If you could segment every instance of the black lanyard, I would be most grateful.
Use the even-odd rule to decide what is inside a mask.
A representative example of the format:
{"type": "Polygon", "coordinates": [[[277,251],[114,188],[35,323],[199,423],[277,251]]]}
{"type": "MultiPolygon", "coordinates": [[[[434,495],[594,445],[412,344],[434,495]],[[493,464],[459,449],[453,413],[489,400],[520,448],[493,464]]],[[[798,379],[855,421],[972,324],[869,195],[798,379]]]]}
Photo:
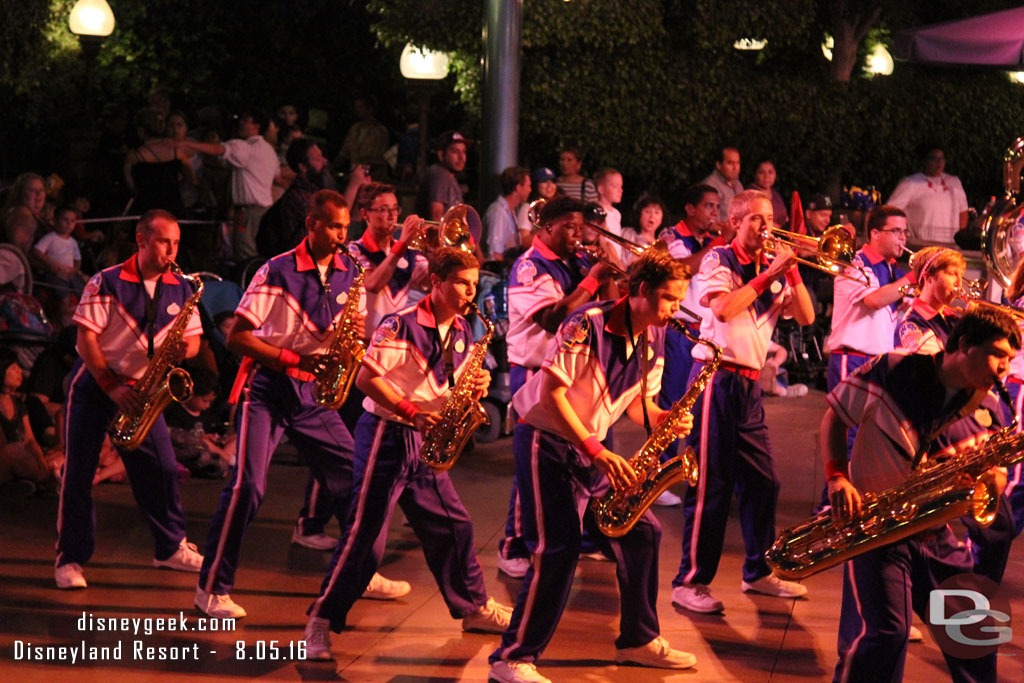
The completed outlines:
{"type": "MultiPolygon", "coordinates": [[[[641,403],[644,419],[644,425],[648,438],[652,432],[646,404],[648,364],[648,349],[646,329],[641,333],[639,352],[641,356],[641,403]]],[[[631,309],[627,297],[625,308],[625,324],[629,342],[634,348],[634,355],[638,352],[636,346],[633,342],[634,336],[631,317],[631,309]]]]}
{"type": "Polygon", "coordinates": [[[449,388],[453,388],[455,384],[454,374],[455,368],[452,348],[457,317],[452,319],[445,337],[442,340],[439,328],[436,325],[436,317],[435,319],[435,330],[440,347],[442,351],[445,375],[447,376],[449,388]]]}

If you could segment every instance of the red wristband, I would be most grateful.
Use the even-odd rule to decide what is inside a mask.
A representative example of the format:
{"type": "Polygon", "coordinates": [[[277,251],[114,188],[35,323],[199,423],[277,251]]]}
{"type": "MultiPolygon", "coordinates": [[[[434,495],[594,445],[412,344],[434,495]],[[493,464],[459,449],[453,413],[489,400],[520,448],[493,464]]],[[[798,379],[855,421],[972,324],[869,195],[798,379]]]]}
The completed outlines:
{"type": "Polygon", "coordinates": [[[753,278],[748,284],[753,288],[758,295],[762,294],[770,285],[771,279],[766,273],[761,273],[753,278]]]}
{"type": "Polygon", "coordinates": [[[915,272],[912,270],[907,273],[904,276],[908,281],[911,285],[917,285],[917,277],[915,272]]]}
{"type": "Polygon", "coordinates": [[[838,465],[833,461],[831,460],[826,463],[825,471],[826,469],[826,479],[830,481],[832,479],[838,476],[842,476],[845,478],[849,479],[849,460],[838,465]]]}
{"type": "Polygon", "coordinates": [[[407,240],[400,240],[393,243],[390,250],[390,254],[398,256],[403,256],[407,250],[408,246],[407,240]]]}
{"type": "Polygon", "coordinates": [[[396,414],[401,417],[411,422],[413,421],[416,414],[418,414],[419,410],[412,402],[407,399],[403,399],[396,405],[396,414]]]}
{"type": "Polygon", "coordinates": [[[106,374],[104,374],[102,378],[97,380],[97,383],[104,392],[108,394],[113,390],[123,385],[111,371],[106,374]]]}
{"type": "Polygon", "coordinates": [[[281,348],[279,354],[278,359],[281,364],[286,367],[294,367],[298,366],[301,360],[299,355],[290,349],[281,348]]]}
{"type": "Polygon", "coordinates": [[[599,280],[589,275],[583,279],[577,287],[586,291],[592,296],[596,294],[600,286],[599,280]]]}
{"type": "Polygon", "coordinates": [[[605,448],[597,438],[596,436],[592,435],[582,442],[582,451],[591,459],[596,458],[605,448]]]}
{"type": "Polygon", "coordinates": [[[797,267],[795,266],[786,272],[785,276],[788,284],[794,288],[798,285],[802,283],[802,278],[797,267]]]}

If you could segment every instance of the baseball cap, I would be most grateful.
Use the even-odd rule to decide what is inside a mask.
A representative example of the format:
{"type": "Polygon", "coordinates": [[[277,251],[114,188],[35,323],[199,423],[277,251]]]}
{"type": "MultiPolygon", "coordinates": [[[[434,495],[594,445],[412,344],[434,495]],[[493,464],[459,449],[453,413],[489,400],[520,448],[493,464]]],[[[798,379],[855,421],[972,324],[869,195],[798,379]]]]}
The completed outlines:
{"type": "Polygon", "coordinates": [[[811,198],[806,206],[805,210],[820,210],[831,209],[833,208],[832,203],[829,197],[821,194],[814,194],[811,198]]]}
{"type": "Polygon", "coordinates": [[[555,181],[557,177],[551,168],[541,167],[534,170],[531,180],[534,184],[538,184],[542,182],[555,181]]]}
{"type": "Polygon", "coordinates": [[[438,150],[443,151],[453,144],[458,143],[468,144],[468,142],[459,131],[452,130],[442,133],[438,139],[438,150]]]}

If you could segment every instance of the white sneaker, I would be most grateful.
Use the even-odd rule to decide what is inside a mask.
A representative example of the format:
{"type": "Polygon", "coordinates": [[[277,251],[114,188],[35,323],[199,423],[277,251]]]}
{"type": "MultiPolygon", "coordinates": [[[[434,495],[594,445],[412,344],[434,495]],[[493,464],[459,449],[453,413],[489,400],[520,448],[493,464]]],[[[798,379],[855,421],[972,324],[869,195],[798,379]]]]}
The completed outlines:
{"type": "Polygon", "coordinates": [[[361,597],[366,599],[385,600],[394,600],[404,596],[411,591],[411,585],[405,581],[395,581],[388,579],[376,572],[361,597]]]}
{"type": "Polygon", "coordinates": [[[500,683],[552,683],[552,681],[539,673],[533,663],[520,660],[498,660],[491,665],[488,680],[500,683]]]}
{"type": "Polygon", "coordinates": [[[808,394],[808,387],[804,384],[799,383],[790,385],[786,388],[784,396],[790,398],[802,397],[808,394]]]}
{"type": "Polygon", "coordinates": [[[462,618],[462,631],[470,631],[501,634],[507,630],[511,620],[512,608],[496,602],[493,598],[489,597],[486,603],[475,612],[462,618]]]}
{"type": "Polygon", "coordinates": [[[202,566],[203,560],[203,555],[199,554],[196,545],[187,541],[187,539],[183,539],[175,553],[165,560],[159,560],[154,558],[153,563],[154,567],[164,567],[180,571],[199,572],[202,566]]]}
{"type": "Polygon", "coordinates": [[[682,585],[673,589],[672,596],[672,604],[694,612],[708,614],[724,612],[724,604],[719,600],[713,597],[708,586],[701,584],[682,585]]]}
{"type": "Polygon", "coordinates": [[[500,571],[513,578],[521,578],[525,576],[531,563],[529,558],[512,557],[508,558],[504,557],[500,549],[498,552],[498,567],[500,571]]]}
{"type": "Polygon", "coordinates": [[[59,589],[79,589],[88,587],[81,566],[77,563],[70,563],[55,568],[55,578],[56,584],[59,589]]]}
{"type": "Polygon", "coordinates": [[[744,592],[751,592],[778,597],[787,598],[794,598],[803,596],[807,594],[807,588],[801,584],[780,579],[773,574],[769,574],[751,583],[742,580],[741,587],[744,592]]]}
{"type": "Polygon", "coordinates": [[[665,638],[660,636],[640,647],[617,649],[616,654],[616,662],[620,664],[634,664],[656,668],[679,669],[685,669],[693,667],[696,662],[696,658],[693,654],[673,649],[665,638]]]}
{"type": "Polygon", "coordinates": [[[681,497],[671,492],[669,489],[664,490],[652,504],[656,506],[671,507],[680,505],[682,501],[681,497]]]}
{"type": "Polygon", "coordinates": [[[911,625],[909,630],[908,641],[912,643],[916,643],[923,642],[924,638],[921,630],[915,626],[911,625]]]}
{"type": "Polygon", "coordinates": [[[334,660],[331,650],[330,633],[330,622],[326,619],[311,617],[305,628],[306,660],[334,660]]]}
{"type": "Polygon", "coordinates": [[[291,543],[315,550],[323,551],[334,550],[338,543],[338,539],[325,533],[302,535],[297,526],[293,532],[291,539],[291,543]]]}
{"type": "Polygon", "coordinates": [[[198,587],[196,593],[194,600],[195,607],[208,616],[222,618],[233,618],[237,619],[246,617],[246,611],[231,599],[230,595],[224,594],[210,594],[198,587]]]}

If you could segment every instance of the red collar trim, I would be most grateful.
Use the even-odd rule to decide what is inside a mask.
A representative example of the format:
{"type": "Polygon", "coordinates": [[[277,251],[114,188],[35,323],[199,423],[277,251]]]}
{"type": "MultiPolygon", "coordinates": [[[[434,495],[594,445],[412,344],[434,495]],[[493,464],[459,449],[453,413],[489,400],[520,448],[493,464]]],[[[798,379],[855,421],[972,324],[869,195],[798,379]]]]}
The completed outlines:
{"type": "Polygon", "coordinates": [[[534,249],[543,257],[548,260],[560,260],[560,257],[556,254],[540,239],[535,239],[533,242],[534,249]]]}
{"type": "Polygon", "coordinates": [[[628,335],[625,329],[625,306],[628,296],[624,296],[614,302],[613,306],[609,311],[607,317],[607,321],[605,325],[605,330],[611,333],[624,338],[628,335]],[[618,329],[611,324],[616,318],[621,317],[622,322],[618,329]]]}
{"type": "Polygon", "coordinates": [[[685,222],[686,221],[681,219],[674,228],[675,231],[679,237],[694,237],[692,230],[688,226],[685,222]]]}
{"type": "MultiPolygon", "coordinates": [[[[431,301],[431,297],[428,293],[418,304],[416,310],[416,319],[417,323],[424,327],[437,328],[436,318],[433,311],[431,301]]],[[[453,320],[456,328],[461,330],[464,328],[462,316],[456,315],[453,320]]]]}
{"type": "MultiPolygon", "coordinates": [[[[317,264],[313,259],[308,247],[308,238],[306,238],[295,248],[296,268],[298,272],[302,272],[315,269],[317,264]]],[[[334,253],[334,268],[339,270],[346,271],[346,267],[340,251],[334,253]]]]}
{"type": "Polygon", "coordinates": [[[360,241],[368,248],[370,252],[378,252],[382,250],[380,246],[370,232],[368,228],[364,233],[360,241]]]}
{"type": "MultiPolygon", "coordinates": [[[[729,246],[733,251],[741,265],[745,265],[749,264],[754,260],[751,256],[747,254],[745,250],[739,243],[738,238],[734,238],[729,246]]],[[[769,261],[766,253],[762,249],[760,261],[761,265],[767,265],[769,261]]]]}
{"type": "Polygon", "coordinates": [[[911,308],[919,314],[926,320],[930,320],[938,315],[942,314],[942,311],[934,309],[931,305],[919,298],[914,298],[911,303],[911,308]]]}
{"type": "MultiPolygon", "coordinates": [[[[121,271],[119,275],[119,279],[129,282],[138,283],[142,282],[137,262],[139,254],[135,254],[122,264],[121,271]]],[[[161,274],[161,283],[177,285],[181,284],[172,272],[168,271],[161,274]]]]}
{"type": "Polygon", "coordinates": [[[869,242],[862,247],[862,254],[868,259],[870,264],[873,265],[883,261],[885,261],[891,264],[897,261],[894,259],[885,259],[869,242]]]}

